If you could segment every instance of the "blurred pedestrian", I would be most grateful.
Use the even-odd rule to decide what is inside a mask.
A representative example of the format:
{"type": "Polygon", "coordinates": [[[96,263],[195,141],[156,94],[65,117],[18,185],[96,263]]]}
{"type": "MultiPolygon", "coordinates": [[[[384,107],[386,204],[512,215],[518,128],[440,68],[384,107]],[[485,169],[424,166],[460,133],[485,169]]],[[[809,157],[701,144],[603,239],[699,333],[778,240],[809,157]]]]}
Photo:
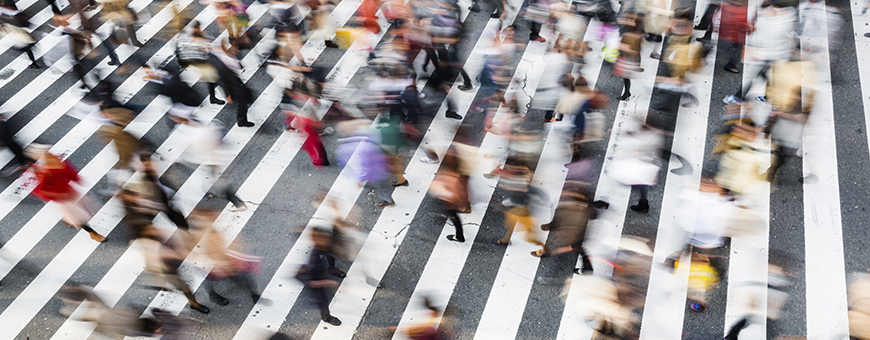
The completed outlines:
{"type": "Polygon", "coordinates": [[[84,206],[86,198],[80,195],[70,183],[75,182],[81,182],[78,172],[68,161],[63,161],[57,156],[49,152],[49,146],[33,144],[24,150],[29,158],[36,160],[31,168],[36,176],[37,186],[33,189],[32,194],[45,202],[56,202],[63,213],[63,220],[68,226],[87,231],[91,238],[99,242],[105,242],[106,238],[88,225],[88,221],[92,218],[92,214],[84,206]]]}
{"type": "Polygon", "coordinates": [[[311,237],[314,244],[311,250],[307,264],[303,265],[296,276],[310,291],[312,301],[315,303],[320,311],[321,320],[335,326],[341,325],[341,321],[330,313],[329,306],[329,298],[327,295],[327,288],[334,288],[338,286],[338,282],[327,279],[327,270],[326,256],[331,246],[331,234],[328,229],[320,228],[314,228],[311,233],[311,237]]]}

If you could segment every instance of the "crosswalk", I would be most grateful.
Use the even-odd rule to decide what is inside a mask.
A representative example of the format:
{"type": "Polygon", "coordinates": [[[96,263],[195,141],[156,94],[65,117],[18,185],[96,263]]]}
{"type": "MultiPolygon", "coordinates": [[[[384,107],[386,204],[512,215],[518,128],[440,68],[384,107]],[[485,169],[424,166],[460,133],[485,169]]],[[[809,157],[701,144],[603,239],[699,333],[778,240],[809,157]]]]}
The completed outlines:
{"type": "MultiPolygon", "coordinates": [[[[0,257],[0,339],[98,339],[94,323],[80,321],[86,309],[80,306],[69,317],[59,314],[58,293],[65,284],[87,283],[108,306],[185,313],[204,322],[192,324],[195,339],[265,339],[277,333],[304,339],[407,339],[402,331],[428,317],[422,302],[425,298],[444,312],[443,320],[455,339],[595,339],[593,327],[584,320],[581,283],[571,269],[581,266],[576,256],[531,257],[536,247],[516,235],[508,246],[492,245],[504,232],[498,179],[482,176],[507,157],[507,139],[482,130],[483,117],[469,110],[480,90],[459,91],[457,82],[449,93],[463,120],[446,118],[447,101],[440,104],[422,139],[404,169],[411,186],[394,189],[395,206],[377,209],[367,186],[358,186],[350,168],[315,171],[299,152],[305,137],[282,129],[278,109],[281,87],[261,68],[272,48],[271,39],[263,39],[243,57],[241,79],[258,94],[248,114],[256,129],[229,127],[224,140],[229,164],[214,175],[204,165],[186,169],[175,166],[193,140],[189,127],[162,125],[171,104],[144,81],[142,68],[125,76],[103,56],[87,62],[87,79],[118,79],[118,100],[145,107],[125,130],[153,145],[159,158],[158,174],[176,181],[181,213],[188,215],[197,205],[209,203],[208,191],[221,176],[231,179],[250,209],[242,212],[222,211],[215,223],[225,240],[265,259],[263,273],[256,277],[263,299],[253,305],[241,294],[228,293],[232,305],[212,308],[210,315],[191,314],[184,296],[178,292],[140,289],[145,265],[140,241],[129,243],[119,199],[94,199],[91,226],[111,241],[101,244],[60,225],[61,213],[55,203],[42,203],[29,196],[33,186],[26,177],[0,179],[0,257]],[[323,322],[294,275],[311,250],[310,233],[319,221],[332,215],[353,216],[366,236],[355,262],[338,264],[347,271],[332,299],[329,309],[344,322],[339,327],[323,322]],[[467,241],[459,244],[445,239],[454,229],[426,192],[441,164],[420,163],[427,150],[444,155],[462,125],[478,128],[472,135],[481,152],[470,181],[472,212],[461,215],[467,241]],[[310,194],[323,190],[338,208],[311,207],[310,194]]],[[[812,56],[828,67],[803,70],[815,77],[815,108],[807,126],[800,158],[783,166],[774,184],[756,190],[756,209],[768,223],[767,229],[730,239],[716,254],[728,258],[728,269],[720,287],[712,292],[708,312],[696,313],[686,306],[689,270],[681,266],[674,273],[654,264],[650,269],[643,310],[637,310],[640,339],[718,339],[751,310],[765,310],[740,298],[743,286],[768,283],[768,254],[785,252],[800,264],[791,277],[790,296],[777,321],[751,323],[740,339],[760,339],[792,334],[813,339],[848,339],[847,274],[870,268],[870,251],[864,246],[865,192],[870,179],[870,89],[870,68],[858,61],[870,52],[870,39],[863,37],[870,17],[860,14],[863,2],[831,3],[846,19],[836,46],[812,56]]],[[[654,240],[652,262],[661,262],[683,246],[684,235],[675,222],[688,188],[697,187],[723,125],[721,100],[744,80],[722,70],[724,52],[714,47],[702,68],[689,76],[700,105],[681,106],[666,144],[695,170],[690,174],[672,173],[682,162],[668,160],[650,194],[650,214],[639,214],[628,209],[635,194],[608,175],[628,132],[638,128],[657,99],[652,90],[662,62],[644,57],[643,72],[632,80],[634,96],[604,109],[609,135],[589,145],[601,165],[595,198],[611,203],[588,227],[586,244],[598,277],[610,277],[615,269],[605,260],[615,253],[623,235],[654,240]]],[[[28,70],[29,60],[0,38],[0,110],[15,128],[15,139],[23,144],[43,143],[81,169],[80,192],[99,193],[118,159],[115,147],[98,142],[99,122],[69,117],[85,94],[68,72],[71,66],[60,62],[50,69],[28,70]]],[[[217,31],[215,8],[190,0],[156,3],[134,0],[130,7],[154,14],[136,30],[144,49],[120,45],[115,51],[122,62],[139,58],[154,66],[173,58],[174,45],[155,37],[172,19],[172,5],[187,9],[220,40],[227,34],[217,31]]],[[[571,156],[562,139],[559,122],[545,128],[545,141],[532,182],[546,193],[551,209],[535,216],[540,224],[552,219],[571,156]]],[[[328,50],[321,42],[308,41],[301,50],[307,61],[332,67],[327,79],[342,85],[363,86],[362,70],[367,52],[359,40],[348,50],[328,50]]],[[[514,71],[509,91],[524,105],[533,97],[546,63],[542,60],[551,42],[526,42],[518,32],[519,47],[511,61],[514,71]]],[[[460,49],[466,71],[474,77],[482,72],[485,52],[499,32],[500,22],[484,13],[468,13],[469,0],[460,1],[468,31],[460,49]]],[[[21,0],[16,5],[32,15],[32,29],[39,41],[33,52],[39,59],[67,41],[48,23],[52,13],[44,2],[21,0]]],[[[591,87],[617,94],[622,84],[599,53],[602,42],[589,41],[594,51],[576,72],[583,74],[591,87]]],[[[197,246],[180,266],[191,288],[198,290],[212,266],[197,246]]],[[[193,114],[201,120],[233,122],[233,108],[205,102],[193,114]]],[[[362,1],[341,0],[329,18],[339,27],[347,24],[362,1]]],[[[247,10],[252,22],[268,21],[268,5],[254,1],[247,10]]],[[[154,222],[168,236],[175,230],[167,218],[159,217],[154,222]]],[[[384,40],[391,24],[381,17],[381,32],[373,39],[384,40]]],[[[181,77],[192,84],[200,78],[194,70],[185,70],[181,77]]],[[[0,150],[0,167],[12,161],[11,151],[0,150]]],[[[516,21],[523,33],[522,20],[509,13],[507,23],[516,21]]],[[[697,18],[709,1],[697,0],[697,18]]],[[[335,150],[336,138],[327,137],[327,150],[335,150]]],[[[111,28],[103,25],[96,31],[105,37],[111,28]]],[[[542,36],[552,40],[552,31],[545,27],[542,36]]],[[[641,55],[650,55],[650,45],[644,45],[641,55]]],[[[762,85],[750,93],[763,93],[762,85]]]]}

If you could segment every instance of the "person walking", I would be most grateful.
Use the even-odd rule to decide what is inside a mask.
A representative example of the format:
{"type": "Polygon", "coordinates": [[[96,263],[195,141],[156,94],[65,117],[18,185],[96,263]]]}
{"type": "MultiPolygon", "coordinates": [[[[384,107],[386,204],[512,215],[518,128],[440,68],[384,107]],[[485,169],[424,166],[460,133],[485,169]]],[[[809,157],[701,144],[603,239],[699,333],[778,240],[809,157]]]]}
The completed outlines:
{"type": "Polygon", "coordinates": [[[314,245],[310,252],[308,263],[302,267],[296,277],[299,280],[310,290],[311,299],[317,306],[320,312],[321,320],[335,326],[341,325],[341,321],[330,313],[329,306],[329,300],[327,293],[327,288],[334,288],[338,286],[338,282],[331,280],[327,278],[328,272],[327,255],[331,246],[332,240],[330,230],[320,227],[312,229],[311,237],[314,245]]]}
{"type": "Polygon", "coordinates": [[[82,182],[77,171],[70,163],[61,159],[48,151],[48,146],[34,144],[25,149],[29,158],[37,161],[31,166],[36,177],[37,185],[32,192],[34,196],[46,202],[54,202],[58,204],[63,214],[63,221],[69,226],[84,230],[89,233],[90,237],[98,242],[105,242],[107,238],[90,227],[87,222],[91,219],[92,215],[85,208],[82,203],[83,199],[70,182],[82,182]]]}
{"type": "Polygon", "coordinates": [[[248,109],[254,98],[250,90],[239,77],[242,71],[242,67],[238,60],[234,57],[235,53],[235,47],[230,46],[228,50],[221,48],[212,49],[212,52],[208,55],[209,61],[217,70],[219,80],[218,82],[227,94],[227,98],[230,103],[235,103],[237,107],[236,112],[237,125],[240,127],[252,127],[256,125],[248,120],[247,115],[248,109]]]}

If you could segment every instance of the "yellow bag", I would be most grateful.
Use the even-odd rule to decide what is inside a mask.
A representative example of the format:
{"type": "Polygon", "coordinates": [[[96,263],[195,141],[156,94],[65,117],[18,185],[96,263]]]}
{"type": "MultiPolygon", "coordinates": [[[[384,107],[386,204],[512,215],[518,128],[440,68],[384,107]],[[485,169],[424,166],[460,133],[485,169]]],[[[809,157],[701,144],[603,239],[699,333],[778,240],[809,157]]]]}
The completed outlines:
{"type": "Polygon", "coordinates": [[[348,49],[357,38],[363,33],[364,29],[358,28],[347,27],[344,27],[336,29],[336,35],[333,41],[342,49],[348,49]]]}

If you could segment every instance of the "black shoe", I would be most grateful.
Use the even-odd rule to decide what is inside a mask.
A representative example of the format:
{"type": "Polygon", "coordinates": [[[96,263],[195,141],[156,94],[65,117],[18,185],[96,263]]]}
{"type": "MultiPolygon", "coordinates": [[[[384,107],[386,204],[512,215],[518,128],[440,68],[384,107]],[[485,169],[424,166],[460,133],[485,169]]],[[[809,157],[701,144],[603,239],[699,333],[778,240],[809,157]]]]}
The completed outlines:
{"type": "Polygon", "coordinates": [[[448,119],[449,118],[460,120],[463,118],[463,117],[455,112],[451,111],[449,111],[445,113],[445,115],[448,119]]]}
{"type": "Polygon", "coordinates": [[[208,314],[210,310],[209,309],[209,308],[201,304],[196,304],[198,305],[190,305],[191,309],[192,309],[204,314],[208,314]]]}
{"type": "Polygon", "coordinates": [[[456,237],[456,235],[447,235],[446,238],[451,241],[458,242],[465,242],[465,239],[463,238],[461,239],[456,237]]]}
{"type": "Polygon", "coordinates": [[[636,212],[643,213],[649,213],[649,207],[648,202],[644,201],[640,201],[637,205],[630,206],[630,209],[636,212]]]}
{"type": "Polygon", "coordinates": [[[395,182],[391,182],[391,186],[396,187],[405,186],[409,186],[409,183],[407,179],[405,181],[401,183],[395,182]]]}
{"type": "Polygon", "coordinates": [[[110,61],[109,60],[108,65],[113,66],[119,65],[119,63],[118,62],[110,61]]]}
{"type": "Polygon", "coordinates": [[[247,121],[243,122],[237,122],[237,125],[240,127],[251,127],[255,126],[255,124],[251,122],[247,121]]]}
{"type": "Polygon", "coordinates": [[[632,95],[629,93],[624,93],[623,95],[616,97],[617,100],[622,101],[627,100],[632,95]]]}
{"type": "Polygon", "coordinates": [[[325,46],[329,48],[339,48],[339,45],[332,41],[332,40],[329,40],[325,41],[325,46]]]}
{"type": "Polygon", "coordinates": [[[501,13],[493,13],[491,16],[491,18],[493,18],[497,19],[501,17],[501,13]]]}
{"type": "Polygon", "coordinates": [[[595,200],[597,201],[593,201],[591,205],[595,208],[598,209],[608,209],[609,207],[609,203],[605,201],[599,200],[595,200]]]}
{"type": "Polygon", "coordinates": [[[272,305],[272,301],[271,300],[262,298],[260,294],[255,293],[251,293],[251,297],[254,304],[257,304],[258,302],[263,305],[267,306],[271,306],[272,305]]]}
{"type": "Polygon", "coordinates": [[[473,86],[470,86],[462,85],[458,87],[459,90],[464,91],[469,91],[473,90],[473,86]]]}
{"type": "Polygon", "coordinates": [[[593,272],[593,267],[588,257],[584,254],[583,256],[582,254],[582,269],[579,271],[583,274],[592,274],[593,272]]]}
{"type": "Polygon", "coordinates": [[[210,98],[210,102],[211,104],[222,105],[226,104],[226,102],[222,100],[220,100],[216,98],[210,98]]]}
{"type": "Polygon", "coordinates": [[[724,68],[724,70],[733,73],[739,73],[740,71],[736,67],[728,65],[727,64],[724,68]]]}
{"type": "Polygon", "coordinates": [[[210,292],[209,295],[210,300],[217,304],[221,306],[225,306],[229,304],[229,301],[224,297],[215,292],[210,292]]]}
{"type": "Polygon", "coordinates": [[[325,322],[330,324],[334,326],[338,326],[341,325],[341,321],[337,318],[333,316],[330,316],[329,319],[323,320],[325,322]]]}
{"type": "Polygon", "coordinates": [[[133,46],[138,47],[142,47],[145,45],[138,41],[133,41],[132,44],[133,46]]]}
{"type": "Polygon", "coordinates": [[[28,68],[37,69],[41,67],[35,62],[28,66],[30,67],[28,68]]]}

